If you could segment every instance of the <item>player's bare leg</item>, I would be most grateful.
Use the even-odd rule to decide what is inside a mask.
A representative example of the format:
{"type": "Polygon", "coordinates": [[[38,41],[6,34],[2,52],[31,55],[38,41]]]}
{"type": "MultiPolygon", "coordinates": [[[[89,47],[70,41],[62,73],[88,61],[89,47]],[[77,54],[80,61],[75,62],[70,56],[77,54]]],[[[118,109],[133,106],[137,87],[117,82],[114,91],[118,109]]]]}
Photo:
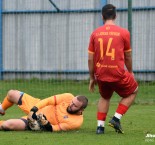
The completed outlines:
{"type": "Polygon", "coordinates": [[[123,104],[129,108],[131,106],[135,99],[138,91],[138,88],[137,88],[134,93],[129,96],[125,98],[122,98],[120,102],[120,104],[123,104]]]}
{"type": "Polygon", "coordinates": [[[113,127],[114,128],[116,132],[120,133],[124,133],[124,131],[122,129],[120,122],[121,117],[125,114],[134,101],[136,97],[138,90],[138,88],[137,88],[134,93],[133,93],[127,97],[126,98],[122,98],[120,102],[119,103],[118,107],[113,118],[111,118],[113,119],[109,121],[109,126],[113,127]]]}
{"type": "Polygon", "coordinates": [[[20,131],[25,130],[26,126],[25,122],[23,120],[19,119],[8,119],[10,120],[2,121],[0,123],[0,130],[13,130],[20,131]]]}
{"type": "Polygon", "coordinates": [[[106,119],[107,113],[109,109],[109,107],[110,99],[105,99],[101,97],[100,98],[98,104],[97,121],[98,119],[97,124],[97,129],[96,134],[103,134],[104,132],[105,121],[106,119]]]}
{"type": "Polygon", "coordinates": [[[2,103],[1,105],[0,103],[0,114],[3,115],[5,114],[5,110],[6,110],[14,104],[17,104],[20,97],[20,91],[16,90],[11,90],[9,91],[8,91],[7,95],[4,99],[2,103]]]}

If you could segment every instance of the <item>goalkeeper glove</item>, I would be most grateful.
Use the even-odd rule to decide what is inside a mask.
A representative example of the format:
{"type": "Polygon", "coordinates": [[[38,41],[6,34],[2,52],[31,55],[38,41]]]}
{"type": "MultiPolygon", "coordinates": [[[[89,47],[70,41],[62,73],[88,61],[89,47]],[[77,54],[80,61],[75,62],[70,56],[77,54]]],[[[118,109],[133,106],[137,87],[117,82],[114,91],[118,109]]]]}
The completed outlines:
{"type": "Polygon", "coordinates": [[[51,131],[52,133],[53,129],[49,121],[47,120],[46,116],[41,113],[37,115],[37,119],[40,124],[45,130],[50,131],[51,131]]]}
{"type": "Polygon", "coordinates": [[[35,105],[30,111],[34,112],[35,114],[38,110],[38,109],[35,105]]]}
{"type": "Polygon", "coordinates": [[[35,105],[30,111],[30,112],[28,116],[29,119],[33,119],[37,120],[37,116],[36,113],[38,110],[38,109],[35,105]]]}

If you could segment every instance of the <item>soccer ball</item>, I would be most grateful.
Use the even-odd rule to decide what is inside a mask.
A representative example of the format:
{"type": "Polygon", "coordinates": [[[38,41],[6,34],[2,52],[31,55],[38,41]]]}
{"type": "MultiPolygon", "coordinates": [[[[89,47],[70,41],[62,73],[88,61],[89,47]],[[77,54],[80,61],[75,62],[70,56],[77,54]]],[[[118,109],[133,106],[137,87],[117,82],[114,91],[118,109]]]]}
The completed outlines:
{"type": "Polygon", "coordinates": [[[34,120],[28,123],[28,124],[31,130],[36,131],[40,131],[41,129],[41,127],[37,120],[34,120]]]}

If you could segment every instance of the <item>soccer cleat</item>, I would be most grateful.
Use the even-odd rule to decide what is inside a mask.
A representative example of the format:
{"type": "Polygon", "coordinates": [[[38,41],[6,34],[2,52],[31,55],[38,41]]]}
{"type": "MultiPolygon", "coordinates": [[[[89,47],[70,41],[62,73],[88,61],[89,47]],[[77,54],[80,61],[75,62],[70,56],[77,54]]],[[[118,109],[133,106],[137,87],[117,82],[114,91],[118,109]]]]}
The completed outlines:
{"type": "Polygon", "coordinates": [[[104,134],[104,127],[98,126],[96,132],[96,134],[104,134]]]}
{"type": "Polygon", "coordinates": [[[124,130],[123,132],[120,122],[120,121],[117,122],[112,119],[113,120],[110,120],[108,124],[110,127],[114,128],[117,133],[121,133],[124,134],[124,130]]]}
{"type": "Polygon", "coordinates": [[[5,115],[5,112],[1,112],[0,110],[0,115],[3,115],[1,116],[5,115]]]}

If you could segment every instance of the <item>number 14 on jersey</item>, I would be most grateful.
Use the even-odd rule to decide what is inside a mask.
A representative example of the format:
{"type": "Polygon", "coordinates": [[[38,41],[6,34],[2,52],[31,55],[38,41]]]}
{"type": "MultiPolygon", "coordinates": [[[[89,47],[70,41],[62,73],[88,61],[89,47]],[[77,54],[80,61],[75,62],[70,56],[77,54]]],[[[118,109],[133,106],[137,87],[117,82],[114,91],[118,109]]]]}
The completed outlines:
{"type": "MultiPolygon", "coordinates": [[[[113,38],[109,38],[106,50],[106,54],[105,55],[111,57],[111,60],[115,60],[115,49],[113,48],[111,48],[111,43],[112,45],[113,38]]],[[[104,56],[104,51],[103,44],[104,42],[102,38],[98,38],[98,40],[100,44],[99,43],[100,47],[100,57],[102,60],[104,56]]]]}

